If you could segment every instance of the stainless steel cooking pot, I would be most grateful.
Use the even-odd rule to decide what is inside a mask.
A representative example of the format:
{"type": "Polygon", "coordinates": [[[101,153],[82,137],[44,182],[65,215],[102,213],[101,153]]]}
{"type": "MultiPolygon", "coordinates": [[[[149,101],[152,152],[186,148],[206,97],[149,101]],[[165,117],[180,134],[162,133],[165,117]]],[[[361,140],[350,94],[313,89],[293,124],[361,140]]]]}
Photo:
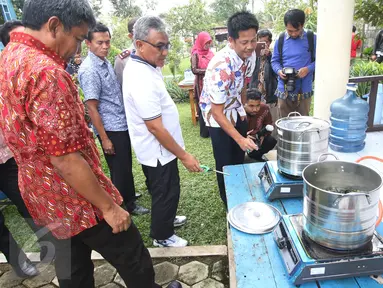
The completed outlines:
{"type": "Polygon", "coordinates": [[[312,240],[323,246],[333,249],[340,250],[352,250],[360,248],[367,244],[371,241],[375,228],[377,218],[378,206],[382,184],[382,178],[378,173],[366,166],[355,163],[340,161],[325,161],[312,164],[306,167],[303,172],[304,185],[303,228],[306,235],[312,240]]]}
{"type": "Polygon", "coordinates": [[[276,123],[278,131],[277,159],[279,170],[287,174],[300,177],[304,168],[311,163],[315,163],[320,155],[327,152],[328,148],[328,143],[330,124],[329,122],[321,119],[307,116],[302,116],[296,112],[292,112],[287,117],[279,119],[276,123]],[[295,114],[300,116],[291,116],[295,114]]]}

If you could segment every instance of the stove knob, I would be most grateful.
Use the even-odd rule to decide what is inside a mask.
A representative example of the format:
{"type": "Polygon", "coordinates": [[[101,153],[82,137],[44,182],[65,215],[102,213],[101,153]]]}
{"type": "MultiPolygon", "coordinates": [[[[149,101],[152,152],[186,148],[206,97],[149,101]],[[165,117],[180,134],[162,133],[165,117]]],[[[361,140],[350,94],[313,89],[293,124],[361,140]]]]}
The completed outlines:
{"type": "Polygon", "coordinates": [[[278,237],[276,240],[276,241],[278,248],[282,250],[283,249],[287,247],[287,243],[286,238],[282,237],[278,237]]]}

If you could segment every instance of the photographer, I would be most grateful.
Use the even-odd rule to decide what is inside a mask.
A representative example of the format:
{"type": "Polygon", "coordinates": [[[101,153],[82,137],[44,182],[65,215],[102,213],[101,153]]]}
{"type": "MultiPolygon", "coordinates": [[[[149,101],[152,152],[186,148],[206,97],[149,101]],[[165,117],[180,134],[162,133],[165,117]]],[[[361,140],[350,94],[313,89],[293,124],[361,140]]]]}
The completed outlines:
{"type": "Polygon", "coordinates": [[[258,89],[254,88],[247,89],[247,101],[244,107],[247,115],[248,125],[248,131],[247,133],[249,138],[253,139],[259,148],[259,150],[255,150],[247,154],[249,157],[255,160],[262,162],[264,161],[262,156],[267,153],[274,148],[277,143],[276,139],[270,135],[273,130],[273,122],[269,107],[265,104],[261,102],[262,94],[258,89]]]}
{"type": "Polygon", "coordinates": [[[278,106],[280,117],[285,117],[291,112],[296,111],[303,115],[308,116],[310,111],[311,97],[313,94],[313,75],[315,68],[316,35],[311,30],[304,31],[305,16],[304,11],[297,9],[292,9],[285,13],[284,20],[286,31],[280,35],[276,42],[271,62],[274,72],[279,74],[278,87],[275,93],[278,98],[278,106]]]}

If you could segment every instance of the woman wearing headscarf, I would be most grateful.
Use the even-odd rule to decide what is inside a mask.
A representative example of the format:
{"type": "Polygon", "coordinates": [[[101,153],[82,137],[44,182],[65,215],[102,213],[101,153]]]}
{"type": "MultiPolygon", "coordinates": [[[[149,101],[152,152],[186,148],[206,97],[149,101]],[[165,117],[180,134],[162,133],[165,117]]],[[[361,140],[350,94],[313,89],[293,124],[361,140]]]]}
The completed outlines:
{"type": "MultiPolygon", "coordinates": [[[[205,75],[205,72],[210,61],[214,55],[210,48],[212,43],[212,39],[208,32],[200,32],[198,35],[194,45],[192,49],[191,64],[192,71],[195,76],[194,93],[197,103],[199,103],[199,98],[201,94],[203,86],[203,79],[205,75]]],[[[199,120],[200,128],[200,136],[204,138],[209,137],[209,133],[201,113],[199,105],[197,105],[198,109],[199,120]]]]}

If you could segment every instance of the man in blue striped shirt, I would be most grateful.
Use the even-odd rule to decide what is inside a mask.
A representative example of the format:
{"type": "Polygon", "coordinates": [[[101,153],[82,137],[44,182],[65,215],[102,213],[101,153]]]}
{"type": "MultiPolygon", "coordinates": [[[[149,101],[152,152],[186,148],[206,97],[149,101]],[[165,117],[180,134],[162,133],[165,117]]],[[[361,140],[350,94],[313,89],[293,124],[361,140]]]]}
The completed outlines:
{"type": "Polygon", "coordinates": [[[132,172],[132,160],[131,145],[120,84],[111,64],[107,59],[110,47],[111,36],[108,28],[101,23],[97,23],[96,27],[89,32],[86,42],[89,49],[88,55],[80,67],[78,77],[80,85],[84,93],[85,100],[92,123],[93,128],[100,141],[110,172],[112,181],[121,194],[128,212],[137,215],[148,214],[150,210],[136,204],[134,180],[132,172]]]}

